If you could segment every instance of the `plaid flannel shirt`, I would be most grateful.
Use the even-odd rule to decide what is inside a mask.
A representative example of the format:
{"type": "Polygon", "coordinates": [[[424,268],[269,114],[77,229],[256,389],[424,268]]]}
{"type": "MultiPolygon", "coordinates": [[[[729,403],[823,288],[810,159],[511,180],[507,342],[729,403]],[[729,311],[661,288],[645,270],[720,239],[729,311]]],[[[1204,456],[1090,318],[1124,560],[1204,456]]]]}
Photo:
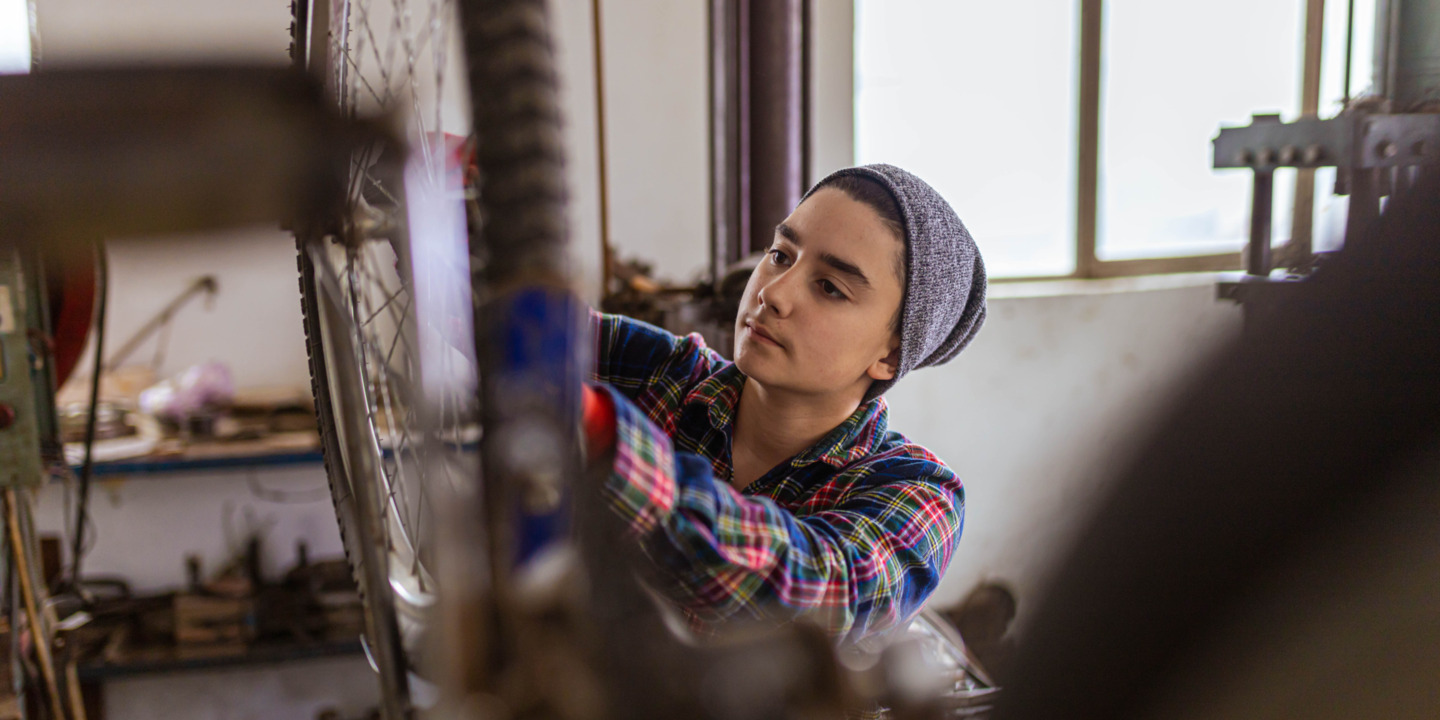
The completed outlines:
{"type": "Polygon", "coordinates": [[[683,339],[632,318],[592,313],[597,361],[593,379],[609,387],[616,405],[616,454],[603,494],[671,584],[665,591],[699,630],[711,630],[723,620],[816,621],[843,644],[877,640],[906,625],[937,585],[962,534],[964,499],[962,483],[937,457],[888,428],[884,398],[868,402],[809,449],[778,465],[740,492],[731,487],[731,437],[744,375],[694,334],[683,339]]]}

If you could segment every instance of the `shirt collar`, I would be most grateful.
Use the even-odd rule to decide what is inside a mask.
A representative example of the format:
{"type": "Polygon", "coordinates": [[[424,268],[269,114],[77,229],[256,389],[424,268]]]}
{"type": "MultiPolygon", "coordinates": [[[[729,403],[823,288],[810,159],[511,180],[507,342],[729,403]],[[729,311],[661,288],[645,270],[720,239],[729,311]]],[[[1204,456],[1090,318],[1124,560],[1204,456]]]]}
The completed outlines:
{"type": "MultiPolygon", "coordinates": [[[[873,452],[885,435],[888,427],[888,406],[882,396],[863,403],[844,421],[809,448],[795,456],[790,463],[793,467],[801,467],[819,461],[837,467],[843,467],[865,457],[873,452]]],[[[705,405],[711,426],[728,434],[733,432],[733,424],[745,377],[734,364],[728,364],[697,385],[686,398],[686,403],[700,402],[705,405]]]]}
{"type": "Polygon", "coordinates": [[[729,433],[734,419],[745,377],[733,363],[727,363],[723,368],[712,374],[696,386],[686,398],[685,404],[697,402],[703,403],[706,408],[709,422],[713,428],[729,433]]]}
{"type": "Polygon", "coordinates": [[[883,397],[878,397],[860,405],[849,417],[810,448],[796,456],[791,462],[792,466],[798,467],[818,461],[840,468],[866,457],[874,451],[886,433],[888,422],[887,405],[883,397]]]}

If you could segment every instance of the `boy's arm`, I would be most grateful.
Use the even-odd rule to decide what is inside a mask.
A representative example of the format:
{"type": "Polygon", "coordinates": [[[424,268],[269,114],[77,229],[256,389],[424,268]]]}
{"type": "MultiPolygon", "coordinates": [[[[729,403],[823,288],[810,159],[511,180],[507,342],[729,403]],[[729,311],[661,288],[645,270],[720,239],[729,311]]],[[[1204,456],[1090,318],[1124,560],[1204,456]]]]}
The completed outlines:
{"type": "Polygon", "coordinates": [[[963,518],[963,490],[952,472],[939,463],[911,462],[891,481],[877,479],[833,509],[800,518],[765,498],[744,496],[713,476],[708,460],[674,451],[667,436],[621,395],[608,398],[614,410],[614,465],[602,492],[673,585],[665,589],[675,601],[709,623],[739,616],[785,621],[802,618],[820,623],[831,635],[851,641],[896,628],[913,616],[939,582],[960,534],[963,518]]]}
{"type": "Polygon", "coordinates": [[[590,313],[595,363],[591,379],[619,390],[626,398],[647,408],[659,405],[670,395],[683,394],[711,372],[723,359],[700,340],[698,335],[680,337],[652,325],[620,315],[603,314],[592,309],[590,313]]]}

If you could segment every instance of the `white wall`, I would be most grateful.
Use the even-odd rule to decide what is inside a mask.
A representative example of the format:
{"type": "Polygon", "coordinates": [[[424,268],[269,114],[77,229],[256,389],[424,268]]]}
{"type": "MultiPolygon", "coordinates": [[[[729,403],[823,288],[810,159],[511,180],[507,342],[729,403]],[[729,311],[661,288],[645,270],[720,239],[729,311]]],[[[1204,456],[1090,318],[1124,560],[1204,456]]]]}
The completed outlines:
{"type": "MultiPolygon", "coordinates": [[[[709,227],[707,0],[606,0],[602,5],[608,177],[612,244],[620,258],[639,257],[653,262],[657,276],[668,281],[689,282],[708,267],[709,227]]],[[[583,70],[592,74],[593,65],[583,70]]]]}
{"type": "Polygon", "coordinates": [[[973,343],[948,365],[920,370],[900,382],[889,394],[892,428],[929,448],[955,469],[966,486],[966,520],[959,548],[933,602],[942,607],[959,601],[978,581],[1002,580],[1016,590],[1024,612],[1042,588],[1045,573],[1088,513],[1150,415],[1180,381],[1240,327],[1239,308],[1215,301],[1213,279],[1204,275],[1180,278],[1100,283],[1103,293],[1090,289],[1050,296],[1015,296],[1033,288],[995,287],[986,324],[973,343]]]}

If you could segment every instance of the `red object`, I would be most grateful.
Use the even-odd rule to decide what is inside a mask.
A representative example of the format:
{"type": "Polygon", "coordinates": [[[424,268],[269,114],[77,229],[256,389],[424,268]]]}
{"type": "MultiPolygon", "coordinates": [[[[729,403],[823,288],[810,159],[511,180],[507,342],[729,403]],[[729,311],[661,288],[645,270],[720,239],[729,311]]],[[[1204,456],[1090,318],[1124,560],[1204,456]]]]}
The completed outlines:
{"type": "Polygon", "coordinates": [[[16,414],[13,408],[7,404],[0,403],[0,430],[5,430],[12,426],[16,418],[16,414]]]}
{"type": "Polygon", "coordinates": [[[593,458],[601,457],[614,447],[616,434],[616,414],[613,400],[607,392],[588,384],[584,386],[582,424],[585,432],[588,457],[593,458]]]}
{"type": "Polygon", "coordinates": [[[75,368],[85,347],[93,323],[96,295],[96,257],[93,251],[76,256],[67,256],[63,262],[47,262],[47,287],[50,305],[51,334],[57,388],[63,385],[75,368]]]}

